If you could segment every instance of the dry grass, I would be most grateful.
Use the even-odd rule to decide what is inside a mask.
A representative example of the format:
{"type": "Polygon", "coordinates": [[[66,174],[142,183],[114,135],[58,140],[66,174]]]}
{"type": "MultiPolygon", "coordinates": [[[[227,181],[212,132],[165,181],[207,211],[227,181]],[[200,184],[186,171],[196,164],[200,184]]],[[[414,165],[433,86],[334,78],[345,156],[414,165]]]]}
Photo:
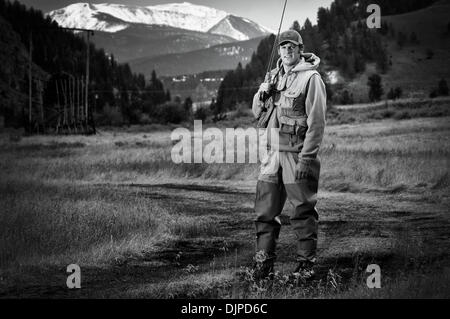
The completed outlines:
{"type": "MultiPolygon", "coordinates": [[[[174,164],[171,160],[170,153],[172,145],[169,132],[165,133],[103,133],[103,136],[87,137],[64,137],[58,143],[56,137],[35,137],[24,139],[19,143],[6,142],[1,147],[0,164],[2,181],[27,180],[43,182],[63,182],[74,181],[88,183],[119,182],[146,183],[164,180],[194,179],[205,180],[256,180],[259,167],[255,164],[174,164]]],[[[421,184],[431,187],[440,187],[448,185],[448,167],[450,130],[448,124],[449,118],[431,118],[399,121],[390,120],[361,124],[329,126],[322,146],[321,155],[323,166],[321,178],[322,187],[331,190],[343,190],[348,189],[361,190],[397,187],[401,184],[408,188],[421,184]]]]}
{"type": "MultiPolygon", "coordinates": [[[[242,183],[248,185],[255,183],[258,171],[258,164],[174,164],[170,159],[171,142],[169,131],[140,132],[134,127],[130,132],[105,131],[96,136],[68,136],[60,137],[42,136],[26,137],[14,142],[2,135],[0,139],[0,266],[3,270],[23,266],[43,267],[47,265],[65,265],[75,263],[92,266],[118,264],[131,259],[138,259],[183,240],[214,238],[220,240],[226,235],[220,214],[221,196],[213,194],[217,211],[210,215],[187,214],[176,198],[148,196],[140,191],[110,184],[157,184],[166,183],[227,185],[236,187],[242,183]]],[[[321,149],[322,169],[320,186],[322,190],[352,193],[371,192],[391,194],[405,194],[421,192],[446,194],[449,184],[449,147],[450,136],[449,117],[439,118],[421,118],[398,121],[388,120],[366,123],[329,126],[321,149]]],[[[330,272],[326,280],[307,290],[290,285],[290,279],[281,274],[275,284],[270,287],[240,286],[235,280],[229,269],[218,267],[213,271],[199,262],[184,270],[175,280],[129,289],[125,295],[137,297],[159,296],[164,298],[210,296],[225,298],[252,298],[347,297],[440,296],[448,286],[448,273],[428,276],[416,281],[404,274],[393,275],[383,293],[362,291],[360,286],[339,285],[339,272],[330,272]],[[438,287],[435,293],[405,294],[419,287],[434,287],[438,287]]],[[[230,256],[222,264],[235,265],[236,261],[230,256]]],[[[245,203],[245,210],[252,205],[245,203]]],[[[193,206],[198,199],[192,198],[193,206]]]]}
{"type": "Polygon", "coordinates": [[[193,216],[186,216],[170,206],[170,202],[156,201],[123,189],[98,187],[86,185],[54,184],[12,182],[1,183],[1,194],[0,205],[2,209],[0,216],[0,236],[1,240],[0,253],[1,266],[55,264],[68,264],[76,261],[85,265],[114,262],[125,256],[139,255],[144,251],[152,251],[157,243],[183,238],[193,238],[201,236],[215,236],[221,233],[212,220],[199,220],[193,216]]]}

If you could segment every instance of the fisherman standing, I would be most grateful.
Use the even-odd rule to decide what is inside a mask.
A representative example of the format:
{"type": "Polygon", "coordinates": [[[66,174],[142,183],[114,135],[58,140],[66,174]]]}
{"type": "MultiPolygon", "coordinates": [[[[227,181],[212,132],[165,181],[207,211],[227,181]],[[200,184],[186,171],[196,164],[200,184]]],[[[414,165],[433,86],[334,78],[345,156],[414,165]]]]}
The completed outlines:
{"type": "Polygon", "coordinates": [[[278,139],[269,140],[267,156],[261,160],[261,166],[257,184],[255,205],[256,247],[255,263],[253,275],[255,279],[265,278],[273,274],[276,255],[276,244],[281,226],[279,217],[287,197],[294,207],[290,219],[296,238],[296,267],[293,271],[307,277],[313,277],[316,258],[318,227],[318,214],[316,208],[320,163],[318,156],[319,147],[322,141],[326,120],[326,88],[317,70],[320,60],[316,55],[303,53],[303,41],[299,33],[292,29],[281,33],[278,39],[278,53],[280,57],[275,68],[261,85],[254,97],[252,107],[255,117],[259,119],[259,127],[266,128],[266,131],[276,129],[278,139]]]}

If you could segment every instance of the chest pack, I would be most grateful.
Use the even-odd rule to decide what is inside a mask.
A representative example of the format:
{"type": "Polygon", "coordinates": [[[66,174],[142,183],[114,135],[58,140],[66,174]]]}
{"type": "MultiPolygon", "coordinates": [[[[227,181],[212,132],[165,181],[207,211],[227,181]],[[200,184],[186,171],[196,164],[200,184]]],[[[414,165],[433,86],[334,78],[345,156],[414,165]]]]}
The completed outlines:
{"type": "Polygon", "coordinates": [[[308,71],[300,75],[299,74],[290,86],[287,82],[284,89],[280,94],[278,103],[279,107],[277,116],[279,124],[280,140],[287,140],[288,144],[292,146],[303,141],[305,137],[308,127],[307,123],[306,102],[308,95],[310,80],[313,75],[317,73],[316,71],[308,71]]]}

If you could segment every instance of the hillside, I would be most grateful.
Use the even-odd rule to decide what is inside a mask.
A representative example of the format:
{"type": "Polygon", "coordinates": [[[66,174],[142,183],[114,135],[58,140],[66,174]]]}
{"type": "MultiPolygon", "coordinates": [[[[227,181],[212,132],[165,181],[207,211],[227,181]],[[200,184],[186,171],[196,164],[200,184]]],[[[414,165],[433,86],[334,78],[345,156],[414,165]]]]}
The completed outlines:
{"type": "Polygon", "coordinates": [[[0,61],[2,65],[0,72],[0,122],[6,127],[25,125],[28,132],[62,132],[79,131],[82,116],[80,110],[84,110],[84,121],[103,123],[137,122],[158,105],[167,102],[169,95],[155,74],[149,83],[140,73],[132,73],[128,64],[119,63],[112,57],[106,54],[103,49],[98,49],[90,43],[90,80],[87,99],[88,104],[80,95],[86,73],[86,56],[87,46],[84,39],[79,35],[59,28],[57,24],[44,17],[41,11],[28,8],[17,1],[13,2],[0,0],[0,61]],[[28,65],[30,42],[32,43],[32,58],[31,81],[29,78],[28,65]],[[27,106],[30,99],[32,106],[27,106]],[[30,90],[32,94],[29,100],[30,90]]]}
{"type": "MultiPolygon", "coordinates": [[[[384,92],[379,98],[386,99],[389,92],[400,92],[399,96],[404,98],[415,97],[429,97],[431,92],[435,95],[440,82],[441,92],[446,92],[446,84],[450,79],[450,71],[448,67],[450,60],[450,1],[417,0],[379,1],[381,9],[381,28],[368,28],[366,22],[369,15],[366,11],[369,0],[336,0],[327,8],[318,8],[317,26],[307,19],[302,27],[296,20],[290,27],[300,33],[304,40],[306,52],[313,52],[321,58],[319,70],[326,85],[329,104],[341,104],[364,103],[369,102],[368,78],[375,73],[381,75],[384,92]]],[[[273,41],[262,42],[246,67],[241,69],[236,68],[228,73],[219,87],[217,99],[217,110],[233,109],[238,102],[250,104],[255,90],[247,89],[258,87],[268,62],[266,57],[270,55],[273,41]],[[235,92],[235,96],[229,94],[230,90],[235,92]]],[[[373,101],[379,100],[378,96],[372,96],[373,101]]]]}
{"type": "Polygon", "coordinates": [[[106,52],[113,54],[118,61],[124,62],[144,57],[151,57],[175,53],[180,53],[202,49],[214,45],[232,42],[236,42],[233,38],[222,35],[193,31],[161,25],[153,25],[135,24],[123,30],[114,33],[108,32],[97,31],[92,39],[96,46],[104,48],[106,52]]]}
{"type": "Polygon", "coordinates": [[[154,69],[159,75],[170,76],[185,74],[193,74],[205,71],[222,70],[229,70],[235,68],[240,61],[244,65],[248,63],[252,55],[262,38],[256,38],[250,40],[217,45],[207,49],[197,50],[185,53],[162,55],[156,57],[136,59],[138,60],[129,61],[132,70],[138,71],[148,77],[154,69]]]}
{"type": "MultiPolygon", "coordinates": [[[[443,78],[450,81],[450,35],[448,28],[450,21],[450,0],[438,2],[427,8],[403,14],[383,17],[381,20],[394,27],[396,33],[401,32],[407,36],[408,41],[401,49],[394,38],[387,38],[387,48],[392,64],[386,74],[381,74],[385,94],[390,88],[401,87],[406,97],[428,97],[430,92],[437,87],[438,81],[443,78]],[[413,32],[417,35],[418,43],[412,43],[408,40],[413,32]]],[[[347,84],[346,86],[353,95],[355,102],[365,102],[367,98],[367,79],[370,74],[377,72],[374,65],[370,64],[365,71],[347,84]]]]}

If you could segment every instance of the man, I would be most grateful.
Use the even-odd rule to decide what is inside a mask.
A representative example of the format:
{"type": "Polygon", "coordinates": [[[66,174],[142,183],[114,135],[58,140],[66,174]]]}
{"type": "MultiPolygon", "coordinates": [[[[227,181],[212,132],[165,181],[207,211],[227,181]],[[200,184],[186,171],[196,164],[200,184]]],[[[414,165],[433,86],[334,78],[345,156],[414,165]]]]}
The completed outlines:
{"type": "Polygon", "coordinates": [[[266,158],[261,159],[261,168],[256,190],[255,211],[257,216],[255,221],[256,231],[256,250],[254,272],[255,279],[265,278],[274,273],[275,249],[281,226],[279,217],[287,197],[294,207],[290,220],[296,236],[296,267],[293,273],[308,277],[313,275],[316,256],[318,225],[318,214],[316,210],[318,183],[320,171],[320,162],[317,155],[324,134],[326,107],[326,89],[320,75],[316,70],[320,62],[319,58],[312,54],[303,53],[303,41],[299,33],[293,30],[289,30],[280,34],[278,42],[278,51],[280,58],[277,63],[277,68],[271,71],[270,76],[274,80],[272,85],[268,77],[254,96],[252,108],[255,116],[261,121],[266,116],[266,132],[275,130],[278,138],[274,139],[268,138],[268,154],[266,158]],[[274,107],[272,112],[264,112],[271,103],[274,107]]]}

